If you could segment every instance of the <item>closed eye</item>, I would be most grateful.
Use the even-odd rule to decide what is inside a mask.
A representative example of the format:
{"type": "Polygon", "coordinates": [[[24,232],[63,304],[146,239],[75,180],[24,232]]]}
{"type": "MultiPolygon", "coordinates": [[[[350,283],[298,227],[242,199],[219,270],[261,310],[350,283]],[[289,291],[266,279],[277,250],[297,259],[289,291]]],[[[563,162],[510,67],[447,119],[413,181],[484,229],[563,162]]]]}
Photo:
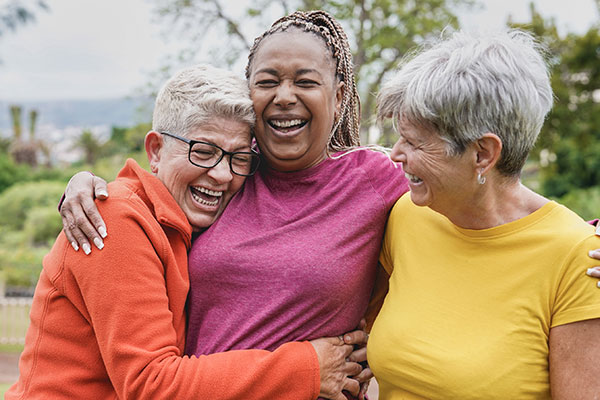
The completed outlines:
{"type": "Polygon", "coordinates": [[[318,86],[319,84],[318,82],[311,80],[307,79],[304,79],[297,81],[296,84],[302,87],[307,87],[318,86]]]}
{"type": "Polygon", "coordinates": [[[260,87],[273,87],[277,85],[278,83],[279,82],[273,79],[264,79],[256,82],[255,84],[260,87]]]}

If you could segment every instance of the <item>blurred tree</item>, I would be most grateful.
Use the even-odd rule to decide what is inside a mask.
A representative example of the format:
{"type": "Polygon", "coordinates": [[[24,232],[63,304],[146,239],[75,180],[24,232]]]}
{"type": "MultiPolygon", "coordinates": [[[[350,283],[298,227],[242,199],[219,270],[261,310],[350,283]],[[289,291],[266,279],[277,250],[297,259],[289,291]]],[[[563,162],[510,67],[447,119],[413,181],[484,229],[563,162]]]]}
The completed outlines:
{"type": "Polygon", "coordinates": [[[16,30],[19,25],[23,25],[27,23],[35,21],[35,10],[50,10],[45,0],[30,0],[26,1],[20,0],[10,0],[0,6],[0,37],[10,31],[16,30]]]}
{"type": "MultiPolygon", "coordinates": [[[[12,105],[10,108],[13,130],[13,140],[11,146],[11,154],[17,164],[27,164],[31,166],[37,166],[37,143],[33,140],[25,140],[22,135],[22,107],[17,105],[12,105]]],[[[31,132],[35,132],[32,129],[31,132]]]]}
{"type": "MultiPolygon", "coordinates": [[[[252,43],[251,39],[260,34],[277,18],[297,9],[323,9],[335,16],[346,28],[354,53],[355,71],[362,104],[362,115],[361,136],[364,143],[369,142],[369,130],[373,123],[375,104],[374,96],[386,74],[394,68],[405,52],[431,35],[436,35],[447,26],[458,27],[458,21],[455,12],[460,7],[470,7],[476,0],[340,0],[336,1],[316,0],[258,0],[245,2],[245,8],[236,4],[235,9],[222,0],[154,0],[156,7],[155,11],[170,33],[186,40],[188,44],[180,55],[180,59],[188,61],[197,54],[208,53],[213,63],[230,65],[245,57],[252,43]],[[217,51],[201,51],[211,30],[227,35],[229,40],[217,43],[217,51]]],[[[385,135],[383,143],[389,145],[393,140],[385,135]]]]}
{"type": "Polygon", "coordinates": [[[72,147],[82,149],[84,155],[84,159],[87,164],[94,164],[98,158],[100,158],[102,154],[102,146],[98,140],[91,131],[86,129],[81,134],[72,147]]]}
{"type": "Polygon", "coordinates": [[[544,19],[531,3],[531,22],[526,24],[512,24],[512,26],[530,30],[548,46],[548,56],[552,70],[552,84],[555,96],[554,106],[545,123],[532,157],[541,163],[541,190],[545,195],[560,197],[575,189],[598,186],[600,182],[600,109],[600,31],[598,26],[591,27],[585,35],[568,34],[563,37],[559,35],[554,21],[544,19]]]}

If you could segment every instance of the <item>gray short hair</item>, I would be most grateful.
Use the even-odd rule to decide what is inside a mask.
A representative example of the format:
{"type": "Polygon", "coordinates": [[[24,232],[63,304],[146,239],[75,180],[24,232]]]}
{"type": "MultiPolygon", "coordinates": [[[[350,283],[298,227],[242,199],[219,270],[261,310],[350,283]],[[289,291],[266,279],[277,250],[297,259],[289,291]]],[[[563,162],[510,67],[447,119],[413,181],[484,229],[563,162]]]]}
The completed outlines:
{"type": "Polygon", "coordinates": [[[164,131],[184,136],[193,129],[218,117],[226,118],[248,124],[251,129],[254,125],[255,119],[252,102],[250,98],[248,86],[245,80],[228,71],[203,64],[199,64],[184,69],[178,72],[166,82],[157,95],[153,115],[152,130],[159,132],[164,131]]]}
{"type": "Polygon", "coordinates": [[[449,144],[449,153],[454,155],[461,154],[469,144],[488,132],[496,133],[503,142],[502,154],[496,166],[497,170],[507,176],[519,175],[529,153],[533,147],[540,131],[545,117],[552,107],[553,95],[543,49],[531,34],[517,30],[475,35],[462,32],[451,33],[450,37],[428,45],[406,57],[402,62],[400,69],[392,79],[384,85],[378,96],[378,120],[391,117],[395,122],[402,118],[413,124],[431,127],[449,144]]]}

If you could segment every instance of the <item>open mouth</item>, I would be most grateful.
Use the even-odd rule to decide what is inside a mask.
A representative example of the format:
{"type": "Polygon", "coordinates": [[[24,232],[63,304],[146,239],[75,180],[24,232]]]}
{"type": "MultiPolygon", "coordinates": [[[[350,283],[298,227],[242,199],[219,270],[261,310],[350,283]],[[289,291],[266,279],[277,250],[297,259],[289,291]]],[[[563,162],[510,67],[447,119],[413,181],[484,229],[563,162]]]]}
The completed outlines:
{"type": "Polygon", "coordinates": [[[214,191],[200,186],[196,187],[190,186],[191,194],[194,200],[203,205],[210,206],[216,206],[219,202],[223,195],[223,191],[214,191]]]}
{"type": "Polygon", "coordinates": [[[289,132],[294,131],[301,128],[307,124],[308,120],[297,119],[289,120],[281,120],[273,119],[268,121],[268,124],[274,129],[280,132],[286,133],[289,132]]]}
{"type": "Polygon", "coordinates": [[[411,182],[416,184],[417,183],[421,183],[422,181],[420,178],[405,171],[405,177],[411,181],[411,182]]]}

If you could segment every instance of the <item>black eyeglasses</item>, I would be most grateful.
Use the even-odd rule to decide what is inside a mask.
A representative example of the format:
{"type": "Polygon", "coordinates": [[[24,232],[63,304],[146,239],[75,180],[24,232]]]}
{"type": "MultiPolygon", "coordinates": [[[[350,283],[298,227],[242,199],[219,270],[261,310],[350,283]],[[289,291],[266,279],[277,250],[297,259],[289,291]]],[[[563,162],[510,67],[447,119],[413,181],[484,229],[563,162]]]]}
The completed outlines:
{"type": "Polygon", "coordinates": [[[201,141],[192,140],[166,132],[160,132],[160,133],[187,143],[189,145],[188,158],[193,165],[203,168],[212,168],[219,164],[225,155],[229,156],[229,161],[230,171],[234,174],[241,176],[250,176],[254,174],[258,168],[260,157],[255,151],[245,152],[229,152],[214,144],[201,141]]]}

